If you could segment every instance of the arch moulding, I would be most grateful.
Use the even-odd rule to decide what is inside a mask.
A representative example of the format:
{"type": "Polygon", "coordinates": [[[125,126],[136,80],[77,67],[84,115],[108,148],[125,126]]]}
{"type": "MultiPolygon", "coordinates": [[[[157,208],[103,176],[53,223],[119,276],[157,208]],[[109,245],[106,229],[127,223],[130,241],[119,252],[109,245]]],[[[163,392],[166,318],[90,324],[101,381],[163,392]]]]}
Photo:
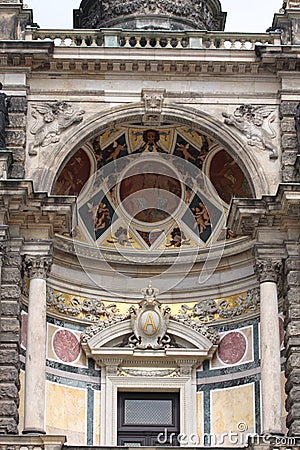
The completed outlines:
{"type": "MultiPolygon", "coordinates": [[[[36,191],[45,191],[50,192],[56,180],[58,173],[69,158],[81,147],[95,136],[103,131],[108,127],[124,125],[127,123],[138,123],[143,124],[144,107],[142,103],[139,103],[106,110],[89,118],[89,122],[83,121],[76,129],[73,133],[68,132],[62,138],[60,144],[55,147],[51,153],[48,148],[42,151],[39,158],[40,164],[47,160],[47,165],[43,163],[43,167],[33,168],[30,163],[30,156],[27,166],[27,171],[26,176],[33,179],[36,191]]],[[[229,129],[225,127],[223,122],[216,118],[202,111],[197,110],[193,108],[179,105],[167,105],[162,108],[161,119],[162,123],[172,123],[180,125],[186,125],[207,134],[217,141],[236,159],[243,171],[245,171],[257,198],[269,192],[268,182],[259,167],[259,162],[254,153],[250,151],[245,143],[229,129]]]]}

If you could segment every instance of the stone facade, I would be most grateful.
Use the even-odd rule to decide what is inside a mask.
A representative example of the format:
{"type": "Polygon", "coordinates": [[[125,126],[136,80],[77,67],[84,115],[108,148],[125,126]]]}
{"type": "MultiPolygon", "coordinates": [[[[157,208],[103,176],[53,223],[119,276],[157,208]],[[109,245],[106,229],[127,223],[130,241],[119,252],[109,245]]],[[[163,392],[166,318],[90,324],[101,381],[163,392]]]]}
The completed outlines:
{"type": "MultiPolygon", "coordinates": [[[[109,2],[82,1],[82,9],[74,12],[76,30],[41,30],[32,23],[32,12],[16,1],[1,2],[0,81],[7,99],[0,117],[7,147],[0,150],[0,236],[1,240],[0,361],[0,435],[0,444],[5,450],[18,447],[60,449],[66,439],[50,437],[55,434],[65,434],[70,445],[118,445],[118,393],[123,390],[181,392],[181,431],[190,435],[214,435],[218,439],[236,427],[241,440],[247,431],[256,435],[286,434],[293,438],[300,435],[299,265],[299,110],[300,98],[298,32],[300,11],[297,2],[285,2],[270,31],[258,35],[223,33],[225,17],[219,1],[157,3],[109,2]],[[187,22],[193,9],[193,25],[187,22]],[[20,433],[40,435],[20,437],[20,433]],[[104,20],[106,28],[98,30],[104,20]]],[[[259,441],[249,447],[274,445],[259,441]]]]}

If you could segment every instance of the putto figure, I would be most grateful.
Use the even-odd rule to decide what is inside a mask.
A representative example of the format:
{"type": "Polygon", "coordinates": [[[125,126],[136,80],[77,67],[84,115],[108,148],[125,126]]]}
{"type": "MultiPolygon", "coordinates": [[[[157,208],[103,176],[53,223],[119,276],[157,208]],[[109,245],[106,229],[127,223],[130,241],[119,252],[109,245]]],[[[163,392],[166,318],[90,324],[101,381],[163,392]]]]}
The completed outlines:
{"type": "MultiPolygon", "coordinates": [[[[0,149],[5,149],[6,147],[6,128],[9,123],[8,110],[10,103],[11,97],[7,96],[4,92],[0,92],[0,149]]],[[[3,87],[3,83],[0,83],[0,91],[1,91],[3,87]]]]}

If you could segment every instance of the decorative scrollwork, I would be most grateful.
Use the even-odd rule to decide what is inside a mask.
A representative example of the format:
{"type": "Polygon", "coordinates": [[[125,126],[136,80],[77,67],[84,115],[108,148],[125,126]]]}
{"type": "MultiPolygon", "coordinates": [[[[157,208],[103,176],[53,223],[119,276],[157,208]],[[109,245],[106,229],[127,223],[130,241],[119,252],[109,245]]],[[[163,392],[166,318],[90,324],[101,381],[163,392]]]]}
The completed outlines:
{"type": "Polygon", "coordinates": [[[256,310],[259,303],[259,289],[257,288],[248,291],[246,297],[238,296],[234,308],[227,299],[222,299],[220,303],[213,299],[209,299],[203,300],[191,307],[185,304],[182,305],[179,316],[194,319],[205,320],[205,322],[214,321],[222,319],[231,319],[239,316],[247,312],[254,311],[256,310]]]}
{"type": "Polygon", "coordinates": [[[104,318],[110,320],[119,312],[115,304],[110,304],[106,306],[101,300],[97,299],[86,298],[82,302],[78,297],[73,297],[69,300],[61,293],[56,293],[50,288],[48,288],[47,297],[47,303],[48,307],[51,307],[62,313],[72,316],[79,316],[80,314],[84,314],[87,320],[96,321],[104,318]]]}

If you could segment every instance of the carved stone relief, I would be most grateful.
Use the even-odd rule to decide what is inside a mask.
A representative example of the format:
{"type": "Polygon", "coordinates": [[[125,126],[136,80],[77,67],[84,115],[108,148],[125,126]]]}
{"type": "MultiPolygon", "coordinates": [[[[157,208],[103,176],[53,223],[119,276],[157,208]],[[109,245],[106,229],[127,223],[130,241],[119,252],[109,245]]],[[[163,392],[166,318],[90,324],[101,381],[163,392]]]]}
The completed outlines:
{"type": "Polygon", "coordinates": [[[162,15],[172,17],[184,18],[193,24],[195,28],[202,29],[215,30],[220,29],[220,22],[222,22],[222,17],[215,17],[212,12],[204,1],[195,2],[190,0],[183,1],[181,0],[149,0],[145,2],[144,0],[117,0],[104,0],[101,4],[98,2],[93,3],[91,7],[83,12],[80,18],[80,26],[86,28],[101,28],[110,21],[126,18],[132,15],[141,17],[148,15],[162,15]]]}
{"type": "Polygon", "coordinates": [[[265,258],[267,259],[257,259],[257,260],[254,267],[255,272],[260,283],[267,282],[273,282],[277,283],[279,280],[282,270],[282,261],[280,260],[274,260],[270,258],[265,258]]]}
{"type": "Polygon", "coordinates": [[[25,258],[24,265],[24,269],[25,273],[27,273],[30,279],[36,278],[45,279],[46,279],[47,276],[51,268],[52,261],[52,257],[50,256],[26,256],[25,258]]]}
{"type": "Polygon", "coordinates": [[[79,123],[83,120],[84,110],[74,109],[72,105],[66,102],[57,102],[38,105],[33,105],[32,117],[36,120],[30,131],[33,136],[34,134],[34,140],[32,146],[29,151],[29,155],[37,155],[37,148],[42,147],[46,147],[54,143],[58,143],[61,137],[61,133],[73,125],[79,123]]]}
{"type": "Polygon", "coordinates": [[[248,145],[251,146],[255,146],[261,149],[271,151],[270,159],[278,159],[278,153],[274,143],[274,139],[277,135],[274,129],[271,125],[275,118],[275,112],[274,108],[266,106],[255,106],[248,104],[244,104],[235,110],[233,114],[229,114],[225,112],[222,114],[225,119],[224,121],[226,125],[232,126],[246,136],[248,145]]]}
{"type": "Polygon", "coordinates": [[[144,102],[145,112],[143,119],[143,123],[148,126],[159,126],[161,122],[161,116],[163,104],[164,100],[165,90],[159,89],[161,90],[142,90],[142,98],[144,102]]]}

